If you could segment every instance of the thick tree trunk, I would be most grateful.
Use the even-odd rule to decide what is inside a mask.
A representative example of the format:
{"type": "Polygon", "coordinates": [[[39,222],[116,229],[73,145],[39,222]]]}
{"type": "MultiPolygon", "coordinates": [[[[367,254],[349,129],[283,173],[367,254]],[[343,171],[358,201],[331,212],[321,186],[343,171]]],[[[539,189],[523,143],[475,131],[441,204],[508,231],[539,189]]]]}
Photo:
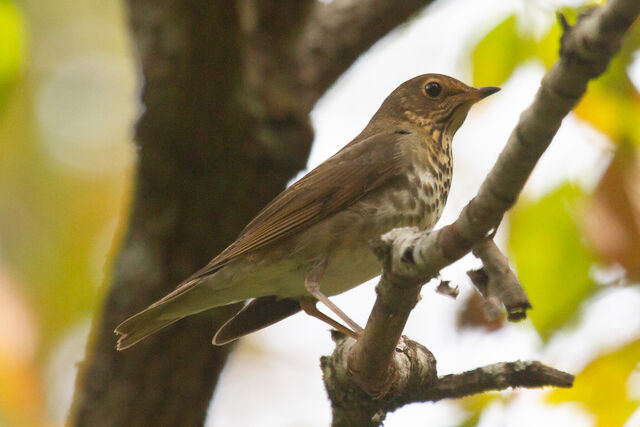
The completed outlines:
{"type": "Polygon", "coordinates": [[[85,426],[194,426],[203,424],[213,391],[230,349],[210,345],[214,328],[229,317],[238,307],[223,307],[179,322],[124,352],[115,351],[114,326],[162,296],[230,243],[244,226],[305,164],[313,137],[308,114],[321,93],[369,46],[428,1],[408,1],[399,9],[389,0],[337,0],[328,5],[307,1],[278,2],[181,0],[152,2],[129,0],[130,21],[143,75],[143,111],[135,132],[139,146],[135,196],[128,221],[128,231],[118,255],[105,305],[95,317],[85,359],[80,368],[70,420],[71,424],[85,426]],[[352,35],[346,40],[335,39],[341,28],[328,27],[338,13],[352,35]],[[386,19],[375,28],[371,25],[380,15],[386,19]],[[358,21],[348,20],[351,13],[358,21]]]}
{"type": "Polygon", "coordinates": [[[115,352],[113,330],[118,323],[169,291],[227,245],[259,209],[278,193],[305,163],[312,136],[308,128],[300,142],[301,149],[289,151],[285,162],[265,156],[251,134],[252,125],[247,117],[237,111],[236,98],[242,70],[241,44],[237,13],[233,2],[147,2],[134,0],[130,2],[132,25],[144,75],[143,103],[146,107],[135,132],[140,148],[135,197],[129,221],[129,229],[115,267],[113,282],[101,316],[96,318],[88,355],[79,378],[73,416],[77,425],[202,425],[219,374],[224,365],[229,349],[211,346],[214,325],[226,320],[235,308],[224,308],[180,322],[128,351],[115,352]]]}

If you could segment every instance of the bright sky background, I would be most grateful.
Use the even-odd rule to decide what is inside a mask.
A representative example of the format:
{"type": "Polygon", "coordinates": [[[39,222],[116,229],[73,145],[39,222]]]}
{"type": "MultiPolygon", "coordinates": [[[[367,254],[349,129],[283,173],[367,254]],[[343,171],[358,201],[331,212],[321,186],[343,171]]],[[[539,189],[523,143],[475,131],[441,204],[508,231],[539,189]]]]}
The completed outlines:
{"type": "MultiPolygon", "coordinates": [[[[561,5],[578,5],[579,1],[447,0],[429,7],[427,12],[377,44],[355,64],[319,102],[312,114],[316,137],[309,162],[310,170],[337,151],[360,132],[386,96],[403,81],[420,74],[431,72],[449,74],[471,84],[469,53],[474,42],[512,11],[525,11],[531,25],[544,29],[555,17],[555,10],[561,5]]],[[[405,334],[431,349],[437,359],[439,375],[458,372],[494,362],[533,359],[574,372],[582,368],[597,353],[639,333],[640,325],[637,309],[640,304],[640,292],[628,288],[605,291],[584,309],[584,320],[575,330],[558,333],[544,352],[542,343],[529,323],[513,324],[491,334],[471,330],[455,331],[457,311],[473,288],[464,272],[479,263],[469,256],[443,272],[443,277],[460,286],[461,294],[456,300],[436,294],[431,284],[423,289],[423,298],[411,315],[405,334]],[[596,316],[616,309],[618,316],[596,316]]],[[[333,350],[327,326],[302,313],[242,340],[224,372],[206,426],[325,426],[330,424],[330,408],[322,382],[318,358],[333,350]]],[[[521,112],[531,101],[544,71],[541,65],[532,63],[520,68],[499,93],[475,106],[454,139],[454,176],[452,190],[440,225],[451,222],[476,191],[504,145],[521,112]]],[[[589,188],[594,185],[610,159],[611,148],[605,138],[574,118],[569,116],[535,171],[525,191],[525,197],[538,197],[568,179],[589,188]]],[[[483,417],[480,426],[511,425],[508,420],[517,420],[517,426],[588,426],[592,424],[588,414],[571,404],[551,406],[541,403],[544,392],[523,391],[509,407],[497,403],[483,417]]],[[[456,404],[445,401],[434,404],[418,404],[403,408],[390,415],[385,423],[387,427],[415,425],[452,426],[462,421],[464,416],[456,404]]],[[[334,298],[338,305],[363,326],[374,302],[375,280],[334,298]]],[[[497,237],[504,242],[503,232],[497,237]]]]}

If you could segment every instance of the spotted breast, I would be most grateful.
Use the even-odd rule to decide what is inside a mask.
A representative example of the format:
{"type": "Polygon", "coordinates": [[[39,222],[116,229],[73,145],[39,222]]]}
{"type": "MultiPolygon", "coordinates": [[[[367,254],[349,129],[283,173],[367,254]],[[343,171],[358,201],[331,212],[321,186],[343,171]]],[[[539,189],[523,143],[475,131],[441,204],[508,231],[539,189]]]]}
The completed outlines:
{"type": "Polygon", "coordinates": [[[437,130],[433,131],[423,128],[416,128],[409,130],[402,130],[402,138],[397,139],[398,149],[410,160],[406,173],[396,178],[396,184],[380,194],[363,201],[361,209],[365,208],[378,219],[379,228],[374,231],[383,233],[397,227],[415,226],[422,230],[431,229],[441,216],[449,193],[452,175],[452,161],[451,138],[443,137],[443,133],[437,130]]]}

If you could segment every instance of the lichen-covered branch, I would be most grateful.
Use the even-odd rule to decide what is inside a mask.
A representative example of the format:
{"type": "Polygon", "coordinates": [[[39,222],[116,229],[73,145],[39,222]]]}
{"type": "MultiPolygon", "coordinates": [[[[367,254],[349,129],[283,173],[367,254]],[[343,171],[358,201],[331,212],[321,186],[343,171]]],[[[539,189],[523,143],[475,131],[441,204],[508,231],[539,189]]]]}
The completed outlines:
{"type": "MultiPolygon", "coordinates": [[[[419,279],[412,280],[400,279],[394,276],[389,266],[384,266],[382,282],[394,284],[390,286],[378,286],[376,290],[378,295],[367,325],[368,330],[356,341],[350,354],[349,369],[356,384],[369,395],[375,398],[384,396],[398,378],[397,360],[393,359],[398,355],[395,350],[401,334],[410,312],[417,302],[422,283],[419,279]],[[387,292],[393,287],[393,292],[387,292]],[[401,289],[400,293],[395,291],[401,289]]],[[[399,230],[394,230],[386,235],[387,240],[375,242],[373,250],[384,264],[392,259],[389,252],[391,248],[389,243],[399,230]]]]}
{"type": "Polygon", "coordinates": [[[526,294],[517,277],[511,268],[508,259],[499,249],[492,239],[488,238],[482,240],[473,246],[472,253],[483,261],[483,265],[481,269],[469,271],[468,275],[476,287],[485,298],[491,300],[495,299],[500,307],[505,306],[509,321],[517,321],[526,318],[526,310],[532,308],[526,294]]]}
{"type": "MultiPolygon", "coordinates": [[[[435,277],[442,268],[454,262],[488,237],[490,232],[498,226],[505,212],[514,204],[538,160],[550,143],[562,121],[584,93],[588,82],[602,73],[621,44],[624,35],[640,13],[640,2],[633,0],[611,0],[604,6],[592,9],[580,16],[574,27],[565,26],[561,44],[560,58],[545,76],[531,106],[525,110],[499,158],[482,185],[476,197],[467,205],[454,223],[432,232],[419,232],[414,229],[393,230],[376,243],[375,250],[382,260],[383,274],[377,288],[378,297],[363,334],[356,343],[339,343],[333,357],[323,361],[327,390],[334,390],[336,377],[326,373],[341,372],[334,364],[348,363],[344,370],[351,377],[349,383],[361,389],[361,394],[349,401],[350,407],[365,408],[362,412],[336,413],[336,408],[345,408],[345,403],[332,400],[335,415],[339,420],[349,415],[354,420],[368,419],[371,426],[384,417],[384,405],[376,406],[377,410],[371,413],[372,396],[383,401],[392,395],[405,403],[415,401],[458,397],[494,388],[502,389],[520,385],[530,387],[545,385],[570,386],[572,376],[533,362],[525,365],[506,364],[445,378],[436,382],[419,398],[409,389],[397,388],[399,372],[410,365],[412,372],[435,372],[435,365],[431,363],[418,368],[419,360],[404,362],[398,360],[396,347],[409,312],[415,306],[419,285],[435,277]],[[506,376],[485,376],[489,372],[514,373],[506,376]],[[341,346],[350,347],[346,357],[336,357],[345,353],[341,346]],[[371,378],[363,378],[365,373],[378,373],[371,378]]],[[[525,310],[528,300],[516,297],[518,309],[525,310]]],[[[403,383],[415,382],[409,379],[403,383]]],[[[403,347],[404,339],[398,346],[403,347]]]]}
{"type": "Polygon", "coordinates": [[[322,358],[321,364],[328,393],[332,403],[333,419],[332,426],[381,426],[386,414],[410,403],[436,401],[448,398],[459,398],[488,391],[498,391],[513,388],[538,388],[547,386],[562,387],[571,387],[574,379],[573,375],[554,369],[536,361],[522,361],[497,363],[458,374],[451,374],[437,378],[435,357],[425,347],[403,336],[393,353],[394,362],[392,366],[394,371],[385,393],[374,396],[362,390],[362,385],[353,382],[350,359],[357,341],[335,332],[334,339],[336,347],[332,355],[322,358]]]}
{"type": "Polygon", "coordinates": [[[401,399],[407,396],[408,390],[414,391],[428,389],[437,380],[435,361],[433,355],[422,345],[404,338],[400,342],[396,342],[397,348],[392,355],[394,362],[390,365],[393,370],[390,381],[385,384],[386,388],[373,397],[371,391],[367,392],[363,391],[362,384],[357,384],[352,381],[352,371],[350,357],[356,344],[355,340],[335,331],[333,338],[336,343],[336,347],[332,355],[321,358],[321,365],[325,384],[332,404],[333,420],[333,426],[377,426],[384,420],[386,413],[394,404],[396,396],[401,399]]]}
{"type": "Polygon", "coordinates": [[[573,385],[574,376],[564,372],[547,366],[537,361],[517,361],[515,362],[501,362],[458,374],[452,374],[441,377],[428,389],[422,390],[407,403],[415,401],[436,401],[447,398],[459,398],[488,391],[498,391],[510,388],[538,388],[549,386],[568,388],[573,385]]]}

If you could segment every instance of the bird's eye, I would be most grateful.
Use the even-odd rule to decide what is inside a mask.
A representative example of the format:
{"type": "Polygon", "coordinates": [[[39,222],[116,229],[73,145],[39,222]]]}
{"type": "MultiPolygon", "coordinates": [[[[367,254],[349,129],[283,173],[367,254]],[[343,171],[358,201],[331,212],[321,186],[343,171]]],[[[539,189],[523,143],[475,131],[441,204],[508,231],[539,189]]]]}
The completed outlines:
{"type": "Polygon", "coordinates": [[[435,98],[439,96],[442,90],[442,88],[440,84],[436,82],[429,82],[425,87],[425,91],[428,96],[432,98],[435,98]]]}

